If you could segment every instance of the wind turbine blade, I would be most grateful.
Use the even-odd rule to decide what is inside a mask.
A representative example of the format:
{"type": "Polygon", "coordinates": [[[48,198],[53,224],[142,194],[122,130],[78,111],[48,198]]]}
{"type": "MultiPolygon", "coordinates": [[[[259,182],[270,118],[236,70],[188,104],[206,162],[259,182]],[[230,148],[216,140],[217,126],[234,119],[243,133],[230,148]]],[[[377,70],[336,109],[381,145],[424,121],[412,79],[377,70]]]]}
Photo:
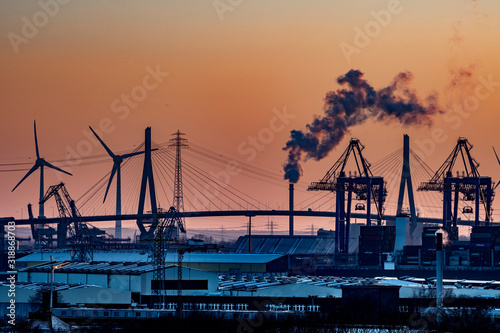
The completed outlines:
{"type": "MultiPolygon", "coordinates": [[[[494,147],[492,146],[493,149],[497,160],[500,166],[500,160],[498,156],[494,147]]],[[[500,183],[500,180],[495,186],[493,189],[494,190],[497,188],[500,183]]]]}
{"type": "Polygon", "coordinates": [[[498,156],[494,147],[492,147],[494,151],[496,158],[500,166],[500,160],[498,156]]]}
{"type": "MultiPolygon", "coordinates": [[[[127,154],[121,155],[122,159],[123,159],[145,153],[145,151],[141,151],[139,152],[135,152],[127,154]]],[[[156,151],[159,149],[157,148],[153,148],[155,149],[151,149],[151,152],[156,151]]]]}
{"type": "Polygon", "coordinates": [[[38,160],[40,158],[38,144],[37,138],[36,125],[36,120],[34,120],[34,132],[35,142],[36,154],[38,160]]]}
{"type": "Polygon", "coordinates": [[[39,165],[38,163],[34,165],[28,172],[19,182],[12,190],[12,192],[30,175],[39,167],[39,165]]]}
{"type": "Polygon", "coordinates": [[[93,133],[105,149],[112,158],[116,157],[115,156],[113,153],[101,139],[91,127],[89,125],[89,127],[93,133]]]}
{"type": "Polygon", "coordinates": [[[108,192],[114,176],[119,166],[118,164],[114,164],[113,167],[110,177],[105,194],[104,198],[103,203],[105,202],[108,192]]]}
{"type": "Polygon", "coordinates": [[[121,156],[123,159],[138,155],[146,153],[144,152],[146,151],[143,151],[139,152],[130,153],[122,155],[121,156]]]}
{"type": "Polygon", "coordinates": [[[57,167],[44,160],[43,159],[43,164],[48,167],[64,173],[69,175],[72,176],[72,174],[57,167]]]}

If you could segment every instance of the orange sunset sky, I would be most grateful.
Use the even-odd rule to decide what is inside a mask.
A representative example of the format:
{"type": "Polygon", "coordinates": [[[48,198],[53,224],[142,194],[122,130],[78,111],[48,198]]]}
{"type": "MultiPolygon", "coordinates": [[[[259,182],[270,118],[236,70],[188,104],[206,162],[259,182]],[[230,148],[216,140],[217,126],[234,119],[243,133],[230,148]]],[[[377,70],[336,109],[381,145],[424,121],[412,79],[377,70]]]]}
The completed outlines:
{"type": "MultiPolygon", "coordinates": [[[[337,148],[321,161],[309,160],[302,163],[304,173],[297,186],[297,204],[319,193],[305,191],[307,184],[323,177],[344,150],[351,136],[359,138],[365,146],[365,156],[372,164],[401,147],[404,132],[410,135],[412,146],[433,170],[437,170],[453,148],[459,136],[467,137],[474,146],[472,153],[479,163],[481,175],[490,175],[496,183],[500,178],[500,169],[491,147],[500,148],[498,107],[500,103],[500,2],[494,0],[308,1],[223,0],[185,1],[72,1],[0,1],[0,216],[27,217],[26,204],[38,202],[38,171],[12,192],[13,188],[35,161],[33,119],[37,122],[40,155],[57,166],[74,173],[72,177],[46,170],[46,188],[63,180],[72,196],[77,199],[112,169],[112,159],[101,158],[102,163],[85,166],[68,165],[87,137],[88,127],[104,127],[102,138],[114,152],[130,152],[144,140],[144,129],[151,125],[153,140],[158,143],[166,143],[179,128],[188,141],[269,173],[276,180],[267,182],[242,173],[231,178],[231,185],[275,209],[288,207],[288,183],[283,179],[282,167],[288,153],[282,150],[294,129],[304,130],[316,115],[322,115],[325,93],[340,88],[335,79],[352,69],[363,71],[366,80],[377,89],[387,86],[398,72],[409,71],[415,76],[412,85],[422,99],[436,91],[443,114],[437,115],[431,127],[403,127],[399,123],[368,120],[365,124],[353,127],[337,148]],[[255,155],[245,150],[251,148],[249,137],[256,137],[265,128],[273,128],[273,134],[255,155]],[[123,97],[135,92],[147,92],[127,105],[123,97]],[[277,113],[290,115],[278,126],[271,125],[277,113]],[[156,81],[150,74],[157,71],[156,81]],[[456,73],[469,73],[458,78],[456,73]]],[[[222,225],[228,230],[244,230],[245,216],[226,219],[188,220],[188,228],[209,228],[214,236],[218,236],[222,225]]],[[[333,225],[329,219],[306,220],[297,218],[297,233],[310,233],[310,226],[332,229],[333,225]]],[[[158,194],[163,208],[171,204],[171,193],[165,184],[167,194],[158,194]]],[[[92,144],[88,156],[106,154],[102,146],[92,144]]],[[[256,229],[267,230],[267,217],[256,217],[256,229]]],[[[51,218],[55,204],[52,200],[46,204],[45,215],[51,218]]],[[[276,218],[281,233],[287,232],[287,220],[276,218]]],[[[208,172],[220,172],[216,165],[199,165],[208,172]]],[[[493,217],[498,221],[500,212],[497,200],[493,217]]],[[[124,173],[122,177],[138,179],[141,175],[124,173]]],[[[107,207],[108,214],[113,209],[112,201],[107,207]]],[[[134,227],[135,222],[126,222],[125,226],[134,227]]],[[[112,223],[97,225],[111,228],[112,223]]]]}

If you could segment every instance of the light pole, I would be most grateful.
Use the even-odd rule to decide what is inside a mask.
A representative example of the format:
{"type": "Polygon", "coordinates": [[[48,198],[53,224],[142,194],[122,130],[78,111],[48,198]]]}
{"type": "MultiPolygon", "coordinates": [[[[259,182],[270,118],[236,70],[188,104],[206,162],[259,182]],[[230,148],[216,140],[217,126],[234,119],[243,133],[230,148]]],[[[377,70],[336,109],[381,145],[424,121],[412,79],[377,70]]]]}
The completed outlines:
{"type": "Polygon", "coordinates": [[[66,262],[60,263],[53,258],[54,257],[50,256],[51,260],[51,275],[50,294],[49,315],[50,327],[52,331],[52,319],[53,299],[53,293],[54,275],[54,271],[58,269],[63,268],[71,264],[69,263],[71,262],[66,262]],[[54,263],[58,263],[59,265],[54,266],[54,263]]]}

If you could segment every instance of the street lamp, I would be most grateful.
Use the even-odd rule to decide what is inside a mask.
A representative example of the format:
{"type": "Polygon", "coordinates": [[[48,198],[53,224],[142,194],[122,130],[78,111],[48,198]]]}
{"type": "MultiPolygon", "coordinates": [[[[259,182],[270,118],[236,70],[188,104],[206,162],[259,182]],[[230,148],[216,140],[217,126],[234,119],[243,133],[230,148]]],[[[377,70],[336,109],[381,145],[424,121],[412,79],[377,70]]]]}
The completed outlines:
{"type": "Polygon", "coordinates": [[[71,262],[66,262],[60,263],[57,261],[51,256],[50,255],[51,261],[51,276],[50,295],[49,314],[50,326],[52,330],[52,319],[53,299],[53,293],[54,275],[54,271],[58,269],[63,268],[71,264],[71,262]],[[54,266],[54,263],[58,263],[58,265],[54,266]]]}

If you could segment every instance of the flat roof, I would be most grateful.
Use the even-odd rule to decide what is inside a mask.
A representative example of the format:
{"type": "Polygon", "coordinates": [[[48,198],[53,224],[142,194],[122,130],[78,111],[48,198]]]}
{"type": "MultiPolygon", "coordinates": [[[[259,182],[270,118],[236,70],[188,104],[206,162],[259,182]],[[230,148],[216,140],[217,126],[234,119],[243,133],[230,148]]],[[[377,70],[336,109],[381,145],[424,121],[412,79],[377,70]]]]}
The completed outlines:
{"type": "MultiPolygon", "coordinates": [[[[184,263],[232,263],[265,264],[285,256],[281,254],[260,254],[208,253],[185,253],[183,260],[184,263]]],[[[137,251],[96,251],[93,255],[93,262],[124,262],[147,263],[149,255],[146,251],[139,252],[137,251]]],[[[17,259],[16,262],[50,262],[52,257],[59,262],[72,260],[70,251],[54,251],[52,252],[45,252],[33,253],[17,259]]],[[[176,263],[178,259],[177,253],[167,253],[165,262],[170,263],[176,263]]]]}
{"type": "MultiPolygon", "coordinates": [[[[65,267],[61,268],[56,271],[58,273],[72,273],[95,274],[117,274],[138,275],[155,270],[154,265],[143,263],[119,263],[115,262],[109,263],[110,262],[95,263],[97,262],[89,263],[85,263],[73,262],[65,267]]],[[[39,266],[31,267],[20,270],[22,273],[23,271],[30,272],[51,272],[52,264],[48,263],[39,266]]],[[[164,268],[176,267],[175,265],[169,265],[164,268]]]]}
{"type": "MultiPolygon", "coordinates": [[[[256,235],[252,237],[252,248],[255,253],[289,254],[300,255],[309,255],[313,254],[334,255],[334,238],[330,237],[326,237],[306,235],[297,235],[293,236],[285,235],[256,235]]],[[[244,253],[248,251],[249,244],[249,240],[248,236],[240,236],[231,249],[232,252],[237,253],[244,253]]]]}
{"type": "MultiPolygon", "coordinates": [[[[16,288],[26,289],[31,290],[42,290],[50,288],[51,283],[31,282],[26,282],[16,281],[16,288]]],[[[60,283],[54,282],[53,287],[55,291],[67,290],[82,289],[80,288],[94,287],[103,288],[98,286],[81,284],[72,284],[60,283]]],[[[0,286],[9,287],[11,283],[7,282],[0,282],[0,286]]]]}

